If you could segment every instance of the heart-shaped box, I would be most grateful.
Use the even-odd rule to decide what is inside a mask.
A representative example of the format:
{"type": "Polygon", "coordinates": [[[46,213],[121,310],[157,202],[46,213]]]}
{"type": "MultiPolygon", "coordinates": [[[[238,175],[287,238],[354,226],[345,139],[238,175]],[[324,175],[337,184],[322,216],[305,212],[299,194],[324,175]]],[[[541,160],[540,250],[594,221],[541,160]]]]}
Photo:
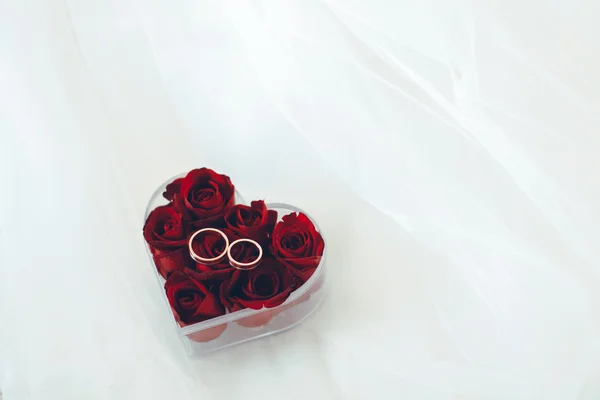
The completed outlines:
{"type": "MultiPolygon", "coordinates": [[[[164,289],[165,280],[158,272],[150,248],[146,242],[147,252],[163,298],[166,306],[173,317],[172,322],[183,341],[190,355],[198,356],[234,345],[261,338],[290,329],[307,318],[319,308],[327,294],[325,263],[326,257],[325,250],[317,268],[310,278],[301,286],[292,292],[286,301],[277,307],[256,310],[247,308],[183,327],[179,326],[173,314],[164,289]]],[[[149,201],[145,212],[144,221],[157,206],[167,204],[162,194],[170,182],[186,175],[179,175],[162,184],[153,194],[149,201]]],[[[281,203],[268,203],[267,207],[278,212],[278,222],[284,215],[294,212],[304,213],[311,221],[318,231],[322,234],[316,222],[305,212],[294,206],[281,203]]],[[[235,196],[236,204],[246,204],[240,193],[236,190],[235,196]]]]}

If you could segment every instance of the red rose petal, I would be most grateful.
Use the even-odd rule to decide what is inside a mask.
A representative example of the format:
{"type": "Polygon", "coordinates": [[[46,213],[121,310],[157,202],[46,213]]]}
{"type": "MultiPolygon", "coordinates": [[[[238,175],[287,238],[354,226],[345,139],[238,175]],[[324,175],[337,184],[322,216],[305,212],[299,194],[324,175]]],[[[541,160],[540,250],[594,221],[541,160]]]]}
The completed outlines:
{"type": "Polygon", "coordinates": [[[191,340],[197,342],[206,342],[214,340],[223,334],[228,324],[223,324],[217,326],[192,333],[186,336],[191,340]]]}
{"type": "Polygon", "coordinates": [[[179,193],[181,188],[181,184],[183,180],[183,178],[178,178],[166,186],[165,192],[163,193],[163,197],[169,201],[173,201],[174,199],[175,194],[179,193]]]}
{"type": "Polygon", "coordinates": [[[296,259],[290,258],[279,258],[278,260],[288,268],[292,274],[296,277],[303,283],[307,281],[313,274],[320,263],[321,257],[309,257],[305,258],[300,258],[296,259]]]}
{"type": "Polygon", "coordinates": [[[258,314],[248,317],[236,321],[237,324],[244,327],[253,328],[263,326],[267,324],[278,314],[278,310],[268,310],[258,314]]]}
{"type": "Polygon", "coordinates": [[[181,248],[177,249],[152,249],[153,257],[156,267],[159,273],[163,278],[167,279],[172,272],[184,270],[187,267],[193,266],[193,261],[189,255],[187,248],[181,248]]]}

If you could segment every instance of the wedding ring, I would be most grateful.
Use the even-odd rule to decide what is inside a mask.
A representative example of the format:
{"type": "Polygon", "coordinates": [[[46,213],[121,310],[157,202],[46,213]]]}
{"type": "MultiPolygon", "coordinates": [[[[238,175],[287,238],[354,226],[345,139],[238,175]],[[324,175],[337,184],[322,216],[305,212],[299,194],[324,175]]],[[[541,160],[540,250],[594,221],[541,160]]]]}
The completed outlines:
{"type": "Polygon", "coordinates": [[[213,265],[219,263],[229,252],[229,241],[226,235],[221,231],[217,229],[213,228],[205,228],[197,231],[190,237],[188,244],[190,254],[193,260],[199,263],[206,265],[213,265]],[[202,233],[210,231],[216,232],[222,236],[225,242],[225,245],[223,253],[215,257],[211,258],[204,258],[199,256],[193,249],[192,244],[196,236],[202,233]]]}
{"type": "Polygon", "coordinates": [[[230,265],[235,268],[241,270],[250,270],[256,268],[260,262],[263,256],[263,252],[262,248],[259,243],[255,241],[250,239],[243,238],[233,241],[227,250],[227,254],[229,261],[230,265]],[[258,248],[258,255],[256,259],[250,262],[244,263],[237,261],[232,257],[231,253],[231,249],[237,244],[243,242],[250,243],[258,248]]]}

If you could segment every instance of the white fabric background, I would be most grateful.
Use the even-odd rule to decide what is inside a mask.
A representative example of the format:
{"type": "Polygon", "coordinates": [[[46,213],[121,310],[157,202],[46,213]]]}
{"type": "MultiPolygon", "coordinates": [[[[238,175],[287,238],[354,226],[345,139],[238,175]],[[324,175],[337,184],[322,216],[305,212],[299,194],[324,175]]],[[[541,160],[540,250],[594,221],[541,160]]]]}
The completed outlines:
{"type": "Polygon", "coordinates": [[[591,400],[600,398],[600,156],[600,29],[598,1],[520,0],[280,0],[276,1],[114,0],[0,0],[0,387],[5,399],[296,399],[591,400]],[[305,208],[318,219],[326,235],[333,281],[327,304],[318,315],[294,331],[220,352],[201,360],[188,359],[172,328],[143,248],[141,228],[146,201],[157,185],[172,175],[205,165],[229,175],[246,197],[289,202],[305,208]]]}

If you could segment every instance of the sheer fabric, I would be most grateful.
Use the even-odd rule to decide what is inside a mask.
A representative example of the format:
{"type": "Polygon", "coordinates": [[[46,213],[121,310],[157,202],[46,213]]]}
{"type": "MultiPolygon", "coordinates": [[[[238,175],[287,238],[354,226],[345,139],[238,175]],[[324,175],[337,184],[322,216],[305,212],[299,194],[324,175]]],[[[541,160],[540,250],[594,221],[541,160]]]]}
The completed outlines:
{"type": "Polygon", "coordinates": [[[599,2],[581,1],[356,0],[208,1],[176,0],[4,0],[0,2],[0,158],[2,193],[0,197],[0,387],[6,399],[74,399],[347,398],[589,400],[600,397],[599,289],[600,151],[599,2]],[[245,197],[293,203],[314,213],[325,233],[333,280],[326,307],[294,331],[220,352],[197,362],[187,358],[172,328],[143,248],[141,229],[147,199],[158,184],[174,174],[205,165],[229,175],[245,197]]]}

